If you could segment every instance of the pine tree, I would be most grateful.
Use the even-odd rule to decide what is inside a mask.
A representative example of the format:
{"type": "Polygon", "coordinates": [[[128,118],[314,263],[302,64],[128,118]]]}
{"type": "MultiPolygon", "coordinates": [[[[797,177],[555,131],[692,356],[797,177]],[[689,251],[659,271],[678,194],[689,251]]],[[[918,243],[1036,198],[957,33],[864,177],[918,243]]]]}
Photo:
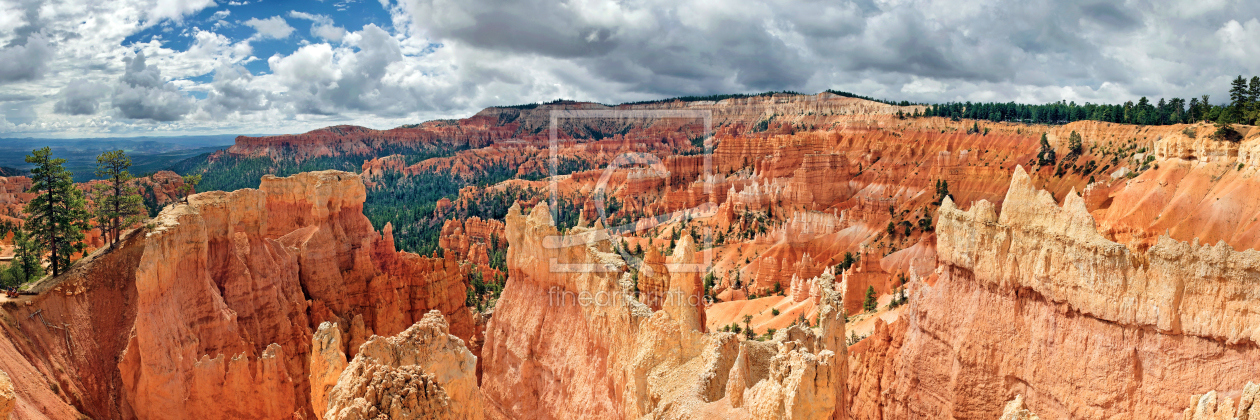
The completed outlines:
{"type": "Polygon", "coordinates": [[[932,232],[933,228],[931,216],[925,212],[924,216],[918,220],[918,225],[919,229],[925,232],[932,232]]]}
{"type": "Polygon", "coordinates": [[[1200,101],[1200,110],[1196,117],[1196,121],[1203,121],[1209,119],[1208,113],[1212,108],[1210,101],[1210,95],[1202,95],[1200,101]]]}
{"type": "Polygon", "coordinates": [[[876,293],[872,286],[868,286],[868,288],[863,306],[865,311],[873,311],[876,309],[877,305],[876,293]]]}
{"type": "Polygon", "coordinates": [[[33,279],[37,279],[43,276],[44,270],[40,262],[41,249],[38,243],[32,240],[27,232],[21,229],[13,230],[14,258],[7,270],[8,278],[12,283],[6,286],[16,286],[33,279]]]}
{"type": "Polygon", "coordinates": [[[1244,115],[1244,123],[1249,124],[1255,124],[1260,118],[1260,76],[1253,76],[1250,81],[1248,92],[1248,101],[1244,115]]]}
{"type": "Polygon", "coordinates": [[[200,175],[185,175],[183,178],[184,185],[180,187],[180,193],[182,193],[185,203],[188,203],[188,197],[196,192],[196,186],[201,182],[202,176],[200,175]]]}
{"type": "Polygon", "coordinates": [[[1230,109],[1230,114],[1224,122],[1229,123],[1238,122],[1242,117],[1248,102],[1249,94],[1247,82],[1240,74],[1231,84],[1230,95],[1231,100],[1230,109]]]}
{"type": "Polygon", "coordinates": [[[50,253],[49,261],[53,277],[58,275],[69,265],[72,254],[83,251],[85,246],[82,241],[87,227],[88,214],[85,208],[84,194],[73,183],[71,173],[64,168],[65,159],[52,159],[50,147],[33,150],[32,155],[27,157],[26,162],[36,165],[31,171],[32,177],[32,186],[30,191],[38,195],[26,205],[25,211],[28,215],[27,228],[33,240],[43,249],[50,253]]]}
{"type": "Polygon", "coordinates": [[[1047,135],[1043,133],[1040,140],[1041,149],[1038,155],[1038,166],[1052,165],[1056,162],[1056,158],[1054,150],[1048,142],[1047,135]]]}
{"type": "Polygon", "coordinates": [[[1248,95],[1248,102],[1255,102],[1260,101],[1260,76],[1254,76],[1249,80],[1248,95]]]}
{"type": "Polygon", "coordinates": [[[932,204],[935,205],[940,205],[946,197],[950,195],[948,188],[948,183],[944,180],[938,180],[935,185],[936,195],[932,204]]]}
{"type": "Polygon", "coordinates": [[[836,265],[838,269],[836,273],[837,275],[841,272],[848,270],[854,264],[858,261],[851,252],[846,251],[842,260],[840,264],[836,265]]]}
{"type": "Polygon", "coordinates": [[[97,157],[98,168],[94,174],[105,179],[106,183],[96,185],[93,192],[94,204],[94,213],[98,226],[104,231],[112,249],[117,245],[123,229],[140,221],[147,212],[143,200],[135,186],[130,183],[133,178],[128,169],[131,165],[131,161],[121,149],[103,153],[97,157]]]}
{"type": "Polygon", "coordinates": [[[1071,131],[1069,138],[1069,154],[1074,155],[1078,155],[1082,154],[1083,150],[1083,138],[1075,131],[1071,131]]]}

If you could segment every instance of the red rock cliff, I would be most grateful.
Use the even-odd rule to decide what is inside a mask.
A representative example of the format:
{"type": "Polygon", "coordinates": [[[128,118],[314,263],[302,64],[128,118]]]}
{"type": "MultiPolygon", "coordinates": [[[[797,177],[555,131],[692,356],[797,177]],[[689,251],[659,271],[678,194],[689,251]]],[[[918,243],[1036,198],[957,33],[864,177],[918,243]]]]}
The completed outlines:
{"type": "MultiPolygon", "coordinates": [[[[389,228],[376,233],[362,214],[365,187],[357,175],[331,170],[263,180],[259,189],[197,194],[188,203],[168,206],[147,229],[137,230],[119,250],[97,252],[64,276],[47,280],[40,294],[13,314],[26,320],[15,333],[27,361],[45,376],[59,378],[73,405],[97,418],[312,418],[308,364],[314,326],[331,319],[351,326],[347,339],[358,346],[373,334],[392,335],[401,332],[435,309],[450,322],[449,332],[467,341],[473,333],[472,317],[465,307],[465,274],[454,260],[426,258],[395,250],[389,228]],[[81,373],[76,377],[57,374],[69,368],[81,373]]],[[[19,385],[18,410],[25,406],[29,387],[48,389],[48,385],[30,381],[19,385]]]]}
{"type": "MultiPolygon", "coordinates": [[[[843,323],[831,276],[819,280],[825,293],[820,328],[787,328],[768,342],[744,341],[730,333],[705,333],[703,306],[697,306],[702,290],[698,273],[668,273],[670,295],[656,312],[630,294],[630,277],[620,269],[625,263],[611,250],[600,229],[576,228],[566,237],[559,236],[545,205],[539,205],[527,216],[514,206],[507,218],[509,280],[485,333],[482,388],[489,402],[512,418],[639,418],[647,415],[672,418],[710,418],[730,416],[758,418],[843,418],[844,408],[835,402],[843,393],[846,376],[843,323]]],[[[695,261],[690,238],[684,235],[666,267],[695,261]]]]}
{"type": "Polygon", "coordinates": [[[992,204],[981,200],[964,212],[949,202],[943,203],[938,224],[939,279],[913,283],[907,319],[896,323],[863,349],[854,351],[855,383],[849,384],[858,418],[901,418],[914,417],[995,418],[1002,414],[1003,403],[1021,394],[1030,410],[1048,418],[1177,418],[1191,396],[1213,389],[1239,389],[1260,370],[1256,316],[1260,300],[1253,286],[1259,281],[1260,253],[1253,250],[1238,252],[1223,243],[1207,247],[1163,237],[1147,251],[1132,250],[1099,234],[1081,196],[1068,193],[1061,207],[1044,191],[1037,190],[1022,169],[1016,170],[999,217],[992,204]]]}

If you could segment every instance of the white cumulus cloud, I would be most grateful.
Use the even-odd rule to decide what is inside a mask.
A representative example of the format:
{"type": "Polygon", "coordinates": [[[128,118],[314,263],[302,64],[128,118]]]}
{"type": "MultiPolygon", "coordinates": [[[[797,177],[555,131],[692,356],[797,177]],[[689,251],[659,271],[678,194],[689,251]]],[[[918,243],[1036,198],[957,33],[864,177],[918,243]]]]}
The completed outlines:
{"type": "Polygon", "coordinates": [[[294,30],[281,16],[275,16],[265,19],[252,18],[242,23],[253,28],[254,28],[258,37],[263,38],[283,39],[289,37],[294,30]]]}
{"type": "Polygon", "coordinates": [[[289,16],[296,19],[302,19],[312,21],[311,34],[316,37],[331,41],[341,41],[347,32],[344,28],[336,26],[331,18],[325,15],[313,14],[297,11],[290,11],[289,16]]]}
{"type": "Polygon", "coordinates": [[[143,50],[134,57],[126,59],[126,70],[116,86],[112,99],[112,105],[118,109],[125,118],[167,122],[179,120],[193,109],[193,101],[161,76],[161,72],[157,67],[147,65],[143,50]]]}
{"type": "Polygon", "coordinates": [[[54,106],[54,113],[70,115],[92,115],[98,113],[99,102],[110,93],[110,88],[105,84],[83,79],[77,79],[72,81],[58,92],[58,99],[54,106]]]}
{"type": "Polygon", "coordinates": [[[0,49],[0,83],[35,79],[43,76],[55,52],[52,45],[44,35],[37,33],[29,36],[23,45],[16,45],[0,49]]]}

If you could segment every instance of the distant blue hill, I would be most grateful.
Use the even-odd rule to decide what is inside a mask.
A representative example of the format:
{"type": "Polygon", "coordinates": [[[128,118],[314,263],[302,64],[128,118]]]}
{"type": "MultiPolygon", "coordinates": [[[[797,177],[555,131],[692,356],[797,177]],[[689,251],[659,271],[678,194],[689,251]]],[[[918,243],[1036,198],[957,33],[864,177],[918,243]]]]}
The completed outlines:
{"type": "Polygon", "coordinates": [[[232,146],[237,135],[107,138],[69,138],[65,139],[21,138],[0,139],[0,171],[13,171],[24,175],[31,165],[24,161],[32,150],[44,147],[51,147],[54,157],[67,159],[66,167],[74,174],[74,181],[79,182],[95,179],[96,157],[101,153],[113,150],[124,150],[132,160],[131,173],[137,176],[168,169],[176,163],[187,158],[220,150],[232,146]]]}

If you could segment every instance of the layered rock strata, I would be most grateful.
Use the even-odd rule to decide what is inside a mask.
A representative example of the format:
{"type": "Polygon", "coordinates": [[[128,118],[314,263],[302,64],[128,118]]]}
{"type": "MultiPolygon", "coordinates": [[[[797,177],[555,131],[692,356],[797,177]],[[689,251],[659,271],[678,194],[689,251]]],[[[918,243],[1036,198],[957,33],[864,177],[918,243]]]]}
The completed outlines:
{"type": "Polygon", "coordinates": [[[1039,416],[1027,409],[1022,395],[1017,395],[1014,400],[1007,403],[1003,410],[1002,415],[998,420],[1040,420],[1039,416]]]}
{"type": "Polygon", "coordinates": [[[567,237],[560,236],[543,204],[526,216],[515,206],[507,217],[509,282],[486,329],[482,387],[488,402],[513,418],[694,418],[733,416],[752,418],[844,418],[844,406],[835,402],[844,395],[846,376],[843,320],[831,275],[817,280],[823,290],[820,327],[786,329],[767,342],[741,340],[731,333],[704,333],[703,304],[696,304],[702,293],[699,274],[682,270],[695,259],[690,239],[684,235],[664,266],[669,278],[668,296],[656,312],[634,298],[624,262],[600,236],[600,231],[584,228],[571,229],[567,237]]]}
{"type": "Polygon", "coordinates": [[[1242,388],[1241,393],[1229,393],[1237,396],[1237,403],[1235,403],[1234,395],[1225,395],[1219,394],[1215,391],[1210,391],[1203,395],[1194,395],[1190,400],[1190,406],[1183,412],[1184,420],[1244,420],[1260,418],[1260,401],[1256,401],[1260,394],[1260,385],[1249,382],[1242,388]]]}
{"type": "Polygon", "coordinates": [[[483,403],[475,374],[476,358],[465,346],[463,340],[448,333],[449,327],[440,312],[434,311],[425,315],[423,319],[394,337],[375,336],[362,344],[351,362],[345,364],[345,350],[339,347],[340,333],[335,324],[324,323],[312,339],[317,352],[311,358],[312,399],[317,410],[327,410],[318,414],[321,419],[340,420],[373,419],[383,417],[393,419],[481,419],[485,417],[483,403]],[[330,388],[326,380],[335,374],[337,380],[330,388]]]}
{"type": "Polygon", "coordinates": [[[1239,252],[1222,243],[1209,247],[1162,238],[1145,253],[1108,240],[1098,232],[1081,196],[1068,193],[1061,207],[1044,191],[1037,190],[1023,169],[1016,169],[1000,215],[988,201],[977,201],[965,212],[948,200],[942,205],[937,227],[939,268],[934,278],[912,283],[909,309],[872,343],[854,351],[854,383],[849,384],[857,418],[899,418],[914,417],[995,418],[1003,412],[1002,402],[1022,394],[1029,409],[1048,418],[1108,419],[1125,418],[1173,418],[1182,415],[1187,398],[1209,388],[1240,388],[1260,370],[1256,325],[1260,301],[1253,286],[1260,278],[1260,253],[1250,250],[1239,252]],[[879,403],[862,402],[874,397],[879,403]]]}
{"type": "Polygon", "coordinates": [[[454,258],[427,258],[395,250],[390,226],[377,233],[361,212],[366,193],[359,176],[334,170],[263,179],[260,188],[193,195],[187,204],[169,205],[148,227],[134,231],[118,249],[98,251],[77,264],[65,275],[44,280],[31,288],[40,294],[8,308],[18,323],[0,343],[0,367],[31,380],[18,382],[18,409],[58,417],[62,407],[46,401],[47,394],[57,394],[92,418],[314,418],[309,377],[312,334],[318,324],[330,320],[349,327],[342,339],[356,350],[374,334],[398,335],[434,309],[450,321],[449,332],[468,340],[474,333],[473,317],[464,305],[467,273],[454,258]],[[9,340],[26,360],[5,358],[9,340]]]}

